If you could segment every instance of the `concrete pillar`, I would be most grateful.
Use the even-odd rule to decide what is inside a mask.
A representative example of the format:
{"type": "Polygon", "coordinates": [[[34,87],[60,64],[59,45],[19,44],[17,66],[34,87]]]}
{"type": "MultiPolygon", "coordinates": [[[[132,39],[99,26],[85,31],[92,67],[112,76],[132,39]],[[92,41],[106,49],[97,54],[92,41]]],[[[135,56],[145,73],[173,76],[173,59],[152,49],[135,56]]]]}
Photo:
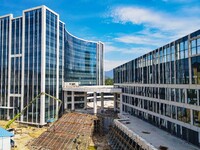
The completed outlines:
{"type": "Polygon", "coordinates": [[[68,106],[67,101],[68,103],[67,98],[68,100],[67,95],[67,91],[64,91],[64,110],[67,109],[67,104],[68,106]]]}
{"type": "Polygon", "coordinates": [[[188,110],[190,111],[190,123],[192,126],[194,121],[193,118],[193,110],[192,109],[188,110]]]}
{"type": "Polygon", "coordinates": [[[101,93],[101,112],[105,111],[104,110],[104,93],[101,93]]]}
{"type": "Polygon", "coordinates": [[[75,110],[74,97],[74,91],[72,91],[71,96],[71,110],[75,110]]]}
{"type": "Polygon", "coordinates": [[[94,114],[97,114],[97,95],[95,91],[94,93],[93,97],[94,95],[93,106],[94,110],[94,114]]]}
{"type": "MultiPolygon", "coordinates": [[[[199,135],[199,138],[200,136],[200,131],[198,135],[199,135]]],[[[200,142],[200,138],[199,139],[199,144],[200,142]]]]}
{"type": "Polygon", "coordinates": [[[188,97],[187,93],[187,89],[184,89],[185,95],[185,104],[187,104],[187,97],[188,97]]]}
{"type": "Polygon", "coordinates": [[[175,107],[176,116],[175,117],[177,121],[178,118],[178,114],[177,107],[175,107]]]}
{"type": "MultiPolygon", "coordinates": [[[[43,6],[42,9],[42,25],[41,23],[42,28],[40,29],[42,29],[41,33],[42,37],[41,40],[42,38],[41,45],[41,58],[44,58],[40,60],[42,61],[41,64],[41,87],[40,91],[43,92],[45,92],[45,85],[46,85],[45,81],[46,81],[45,79],[46,71],[45,67],[46,63],[46,58],[45,60],[46,56],[46,28],[45,24],[46,20],[46,10],[43,6]]],[[[45,123],[45,95],[41,95],[40,100],[40,125],[44,125],[45,123]]],[[[23,58],[22,63],[23,65],[24,63],[24,56],[23,58]]],[[[23,19],[23,25],[24,23],[25,19],[24,21],[23,19]]],[[[23,49],[24,51],[24,46],[23,49]]],[[[24,64],[23,67],[24,69],[24,64]]],[[[25,88],[24,90],[26,90],[25,88]]]]}
{"type": "Polygon", "coordinates": [[[123,106],[122,103],[122,93],[120,93],[120,114],[122,115],[123,110],[122,107],[123,106]]]}
{"type": "Polygon", "coordinates": [[[199,99],[200,101],[200,92],[199,94],[200,90],[197,90],[197,98],[198,102],[197,100],[197,105],[198,107],[200,103],[199,99]]]}
{"type": "Polygon", "coordinates": [[[190,58],[191,54],[191,48],[190,35],[188,35],[188,57],[189,55],[188,59],[189,71],[189,84],[192,84],[192,73],[191,60],[191,56],[190,58]]]}
{"type": "Polygon", "coordinates": [[[114,112],[118,111],[117,110],[117,104],[116,106],[117,98],[117,93],[114,93],[114,112]]]}
{"type": "Polygon", "coordinates": [[[87,109],[87,92],[84,92],[84,108],[87,109]]]}
{"type": "Polygon", "coordinates": [[[40,125],[44,125],[45,123],[45,95],[41,95],[40,98],[41,103],[40,101],[41,105],[40,103],[40,115],[41,113],[40,118],[40,125]]]}

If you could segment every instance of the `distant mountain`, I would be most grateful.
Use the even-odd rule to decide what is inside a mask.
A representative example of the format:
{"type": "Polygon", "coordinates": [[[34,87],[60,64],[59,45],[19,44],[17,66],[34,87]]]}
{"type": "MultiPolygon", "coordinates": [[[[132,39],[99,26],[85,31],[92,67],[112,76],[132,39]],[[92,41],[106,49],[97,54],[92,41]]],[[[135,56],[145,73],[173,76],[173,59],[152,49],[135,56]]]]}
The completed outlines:
{"type": "Polygon", "coordinates": [[[113,79],[113,70],[109,70],[111,71],[105,71],[105,79],[109,78],[113,79]]]}

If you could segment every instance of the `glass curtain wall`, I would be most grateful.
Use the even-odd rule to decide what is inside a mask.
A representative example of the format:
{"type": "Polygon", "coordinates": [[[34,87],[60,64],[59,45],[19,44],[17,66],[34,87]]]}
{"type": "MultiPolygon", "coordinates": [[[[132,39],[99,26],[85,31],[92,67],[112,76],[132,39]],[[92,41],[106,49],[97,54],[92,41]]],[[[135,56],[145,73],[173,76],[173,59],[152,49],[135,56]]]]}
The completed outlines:
{"type": "MultiPolygon", "coordinates": [[[[42,17],[42,13],[41,8],[30,11],[25,12],[25,22],[24,26],[25,30],[24,37],[25,41],[24,50],[24,98],[24,106],[27,106],[32,99],[37,95],[40,93],[41,89],[41,35],[42,23],[41,21],[42,17]]],[[[41,122],[40,121],[40,115],[39,117],[40,109],[40,101],[38,98],[24,113],[24,122],[37,123],[41,122]]]]}
{"type": "MultiPolygon", "coordinates": [[[[56,91],[57,79],[56,81],[57,75],[57,34],[58,26],[57,22],[58,16],[47,9],[46,10],[46,69],[45,74],[46,72],[45,81],[45,92],[55,97],[56,97],[56,91]]],[[[55,118],[56,116],[56,101],[51,98],[46,96],[45,99],[45,123],[48,119],[55,118]]]]}
{"type": "MultiPolygon", "coordinates": [[[[10,93],[13,94],[21,94],[21,90],[22,66],[22,27],[22,17],[14,19],[12,21],[11,47],[11,66],[10,75],[11,73],[10,80],[10,93]]],[[[10,118],[12,118],[18,113],[21,111],[21,97],[17,96],[11,96],[10,99],[10,106],[13,107],[15,108],[11,110],[10,111],[10,118]]]]}
{"type": "Polygon", "coordinates": [[[96,63],[97,65],[97,57],[96,59],[97,53],[97,43],[92,42],[88,42],[77,38],[73,36],[67,32],[65,32],[65,42],[64,61],[64,81],[67,82],[79,82],[80,85],[96,85],[97,83],[97,75],[96,77],[97,68],[96,63]]]}
{"type": "Polygon", "coordinates": [[[189,84],[189,71],[191,71],[191,76],[192,84],[200,84],[200,55],[200,42],[199,38],[191,41],[191,54],[189,54],[188,48],[188,38],[184,36],[184,38],[162,47],[147,54],[143,55],[143,56],[129,62],[114,69],[114,77],[115,83],[130,82],[137,83],[141,83],[158,84],[156,83],[165,84],[189,84]],[[191,70],[189,70],[189,55],[191,56],[191,70]],[[126,70],[134,72],[133,73],[130,78],[126,70]]]}
{"type": "MultiPolygon", "coordinates": [[[[12,118],[25,107],[42,91],[60,99],[62,99],[62,86],[63,82],[79,82],[80,85],[102,85],[104,81],[103,80],[104,71],[103,70],[103,56],[104,44],[100,42],[87,41],[76,37],[68,33],[63,22],[59,20],[59,15],[45,6],[39,6],[34,8],[28,9],[23,11],[23,15],[20,17],[13,18],[12,14],[3,16],[0,17],[0,119],[7,119],[12,118]]],[[[49,119],[57,117],[57,101],[43,95],[39,98],[26,109],[24,113],[19,119],[24,123],[37,124],[43,125],[49,119]]]]}
{"type": "Polygon", "coordinates": [[[63,61],[64,57],[64,37],[65,27],[64,23],[60,22],[59,23],[59,99],[62,99],[62,89],[63,75],[64,71],[63,73],[64,65],[64,59],[63,61]]]}
{"type": "Polygon", "coordinates": [[[168,131],[196,145],[199,145],[199,130],[195,126],[199,126],[200,92],[199,88],[200,82],[200,30],[197,31],[159,48],[122,65],[114,69],[114,82],[117,87],[121,87],[123,91],[123,102],[122,107],[124,111],[132,114],[148,121],[163,129],[168,131]],[[152,122],[152,120],[156,120],[159,115],[160,122],[152,122]],[[174,125],[176,130],[170,125],[174,125]],[[130,103],[130,97],[132,100],[130,103]],[[196,107],[192,106],[196,104],[196,107]],[[195,140],[193,139],[195,134],[195,140]]]}
{"type": "MultiPolygon", "coordinates": [[[[8,67],[9,49],[9,36],[10,26],[9,28],[10,20],[10,16],[7,16],[0,18],[0,53],[0,105],[1,107],[5,107],[8,106],[8,67]]],[[[0,119],[6,119],[7,117],[7,109],[1,108],[0,111],[0,119]]]]}

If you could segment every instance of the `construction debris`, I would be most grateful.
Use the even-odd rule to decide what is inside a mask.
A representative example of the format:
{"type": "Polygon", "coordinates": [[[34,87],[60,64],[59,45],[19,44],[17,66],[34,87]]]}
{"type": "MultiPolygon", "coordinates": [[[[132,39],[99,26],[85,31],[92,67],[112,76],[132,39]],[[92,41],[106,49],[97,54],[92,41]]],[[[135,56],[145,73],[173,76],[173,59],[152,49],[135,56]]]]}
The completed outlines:
{"type": "Polygon", "coordinates": [[[45,132],[31,143],[30,144],[29,148],[32,150],[37,150],[41,149],[46,150],[64,150],[62,149],[69,150],[78,150],[76,149],[87,150],[88,148],[90,139],[92,135],[94,128],[94,121],[97,117],[88,114],[74,113],[67,113],[69,114],[64,114],[61,118],[50,127],[49,127],[47,131],[45,132]]]}
{"type": "MultiPolygon", "coordinates": [[[[73,150],[109,150],[111,149],[108,144],[107,139],[108,127],[115,117],[115,115],[112,111],[106,110],[102,113],[101,113],[96,116],[94,115],[88,114],[88,112],[80,113],[82,112],[72,112],[74,113],[69,112],[65,114],[58,120],[52,124],[48,128],[45,126],[41,128],[36,127],[18,123],[14,122],[10,127],[15,130],[15,136],[12,138],[15,142],[15,148],[12,150],[29,150],[27,149],[36,150],[55,150],[53,149],[59,150],[63,149],[68,150],[66,149],[73,150]]],[[[0,121],[0,126],[5,126],[8,121],[0,121]]]]}

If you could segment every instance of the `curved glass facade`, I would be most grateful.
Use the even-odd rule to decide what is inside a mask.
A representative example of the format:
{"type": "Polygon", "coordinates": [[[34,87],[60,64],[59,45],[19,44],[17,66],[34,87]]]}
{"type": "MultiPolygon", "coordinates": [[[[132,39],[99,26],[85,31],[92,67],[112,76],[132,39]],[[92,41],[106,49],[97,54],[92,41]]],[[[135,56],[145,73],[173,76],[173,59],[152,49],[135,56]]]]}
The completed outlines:
{"type": "Polygon", "coordinates": [[[87,41],[77,38],[73,36],[67,32],[65,32],[65,42],[64,61],[64,81],[67,82],[79,82],[79,85],[97,85],[98,83],[98,79],[97,74],[98,68],[97,63],[98,65],[98,58],[97,60],[99,50],[98,49],[98,43],[96,42],[87,41]]]}
{"type": "MultiPolygon", "coordinates": [[[[44,92],[62,100],[62,87],[64,82],[77,82],[81,85],[103,85],[103,51],[104,45],[100,42],[93,42],[80,39],[68,33],[64,23],[60,21],[58,14],[45,6],[34,7],[23,11],[23,15],[14,19],[12,15],[8,15],[0,17],[0,119],[9,119],[14,117],[18,113],[22,111],[24,107],[28,105],[33,98],[40,93],[44,92]]],[[[37,124],[44,125],[49,119],[58,117],[58,102],[46,96],[42,95],[25,110],[22,116],[18,118],[21,122],[25,122],[31,124],[37,124]]]]}

